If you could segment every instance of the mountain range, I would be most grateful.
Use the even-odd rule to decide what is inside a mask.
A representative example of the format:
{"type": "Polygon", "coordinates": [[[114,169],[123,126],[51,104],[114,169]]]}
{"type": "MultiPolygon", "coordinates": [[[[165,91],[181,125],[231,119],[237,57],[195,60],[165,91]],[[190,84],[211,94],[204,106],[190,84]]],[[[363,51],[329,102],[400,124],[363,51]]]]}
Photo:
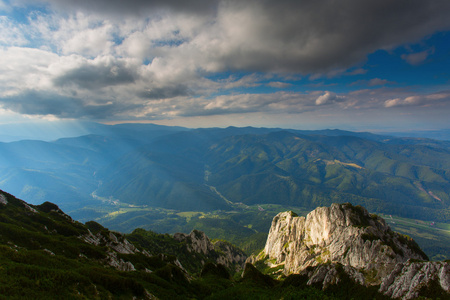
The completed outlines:
{"type": "Polygon", "coordinates": [[[82,220],[84,207],[100,207],[106,203],[121,203],[141,207],[159,207],[184,211],[233,210],[232,203],[257,204],[269,203],[311,208],[336,202],[349,202],[363,205],[371,211],[425,220],[450,222],[450,142],[418,138],[402,138],[364,133],[335,130],[308,131],[245,127],[192,129],[144,124],[124,124],[112,126],[90,124],[88,135],[51,141],[25,140],[0,144],[0,187],[34,203],[49,201],[56,203],[71,214],[82,220]]]}

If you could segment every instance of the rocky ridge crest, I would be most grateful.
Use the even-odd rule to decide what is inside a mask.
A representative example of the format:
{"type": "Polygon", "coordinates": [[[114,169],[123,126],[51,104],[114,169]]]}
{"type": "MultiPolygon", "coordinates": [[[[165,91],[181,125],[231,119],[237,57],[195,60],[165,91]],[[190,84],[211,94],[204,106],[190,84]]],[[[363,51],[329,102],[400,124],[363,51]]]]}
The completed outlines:
{"type": "Polygon", "coordinates": [[[300,217],[292,212],[283,212],[274,217],[264,250],[256,257],[249,258],[248,262],[262,261],[275,270],[284,275],[295,274],[305,275],[309,278],[308,285],[320,283],[324,289],[329,285],[339,283],[341,276],[343,272],[354,281],[365,286],[380,286],[379,292],[394,298],[412,299],[418,296],[420,290],[424,290],[432,284],[438,285],[444,293],[450,292],[450,286],[449,263],[427,262],[428,258],[419,247],[411,238],[392,231],[381,217],[371,214],[364,208],[347,204],[333,204],[329,207],[320,207],[311,212],[306,217],[300,217]]]}

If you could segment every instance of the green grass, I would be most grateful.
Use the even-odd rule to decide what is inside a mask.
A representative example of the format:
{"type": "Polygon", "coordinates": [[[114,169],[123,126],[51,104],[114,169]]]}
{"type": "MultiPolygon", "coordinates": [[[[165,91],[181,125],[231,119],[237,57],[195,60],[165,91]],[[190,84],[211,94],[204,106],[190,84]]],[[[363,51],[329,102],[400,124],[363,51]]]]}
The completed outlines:
{"type": "Polygon", "coordinates": [[[431,260],[446,260],[450,259],[450,224],[434,222],[434,225],[430,225],[434,221],[426,221],[404,218],[396,216],[392,216],[392,218],[388,215],[381,215],[393,230],[412,237],[418,244],[424,252],[428,255],[431,260]]]}

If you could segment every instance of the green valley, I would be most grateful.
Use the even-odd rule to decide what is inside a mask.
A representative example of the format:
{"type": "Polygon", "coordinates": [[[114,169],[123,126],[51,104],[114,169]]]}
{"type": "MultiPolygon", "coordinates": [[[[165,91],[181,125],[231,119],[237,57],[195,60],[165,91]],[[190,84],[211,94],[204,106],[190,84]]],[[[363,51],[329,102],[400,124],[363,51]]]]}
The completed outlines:
{"type": "MultiPolygon", "coordinates": [[[[203,230],[214,239],[226,239],[250,252],[261,248],[271,218],[282,210],[292,209],[301,215],[320,206],[347,202],[365,207],[372,213],[397,216],[419,222],[450,223],[450,146],[447,141],[413,138],[401,138],[337,130],[306,131],[272,128],[233,127],[192,129],[141,124],[122,124],[113,126],[94,126],[91,134],[49,142],[37,141],[20,141],[0,144],[0,187],[37,205],[45,201],[54,202],[77,220],[84,221],[95,220],[105,226],[121,232],[129,232],[138,227],[162,233],[187,232],[195,228],[203,230]]],[[[430,256],[441,255],[448,257],[448,251],[443,238],[425,235],[422,243],[416,231],[407,227],[397,229],[416,237],[430,256]]]]}

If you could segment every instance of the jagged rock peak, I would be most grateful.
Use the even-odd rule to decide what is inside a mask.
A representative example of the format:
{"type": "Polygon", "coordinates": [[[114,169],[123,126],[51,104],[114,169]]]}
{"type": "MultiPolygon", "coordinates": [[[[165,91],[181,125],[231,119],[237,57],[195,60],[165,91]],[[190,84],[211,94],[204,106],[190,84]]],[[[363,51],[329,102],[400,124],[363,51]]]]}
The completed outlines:
{"type": "Polygon", "coordinates": [[[213,250],[214,248],[211,242],[205,233],[201,231],[195,230],[193,230],[189,235],[182,233],[175,233],[174,235],[174,239],[180,242],[188,240],[189,241],[188,246],[189,251],[194,252],[200,253],[207,254],[213,250]]]}
{"type": "Polygon", "coordinates": [[[383,219],[368,212],[364,207],[346,204],[333,204],[329,207],[320,207],[309,213],[306,217],[300,217],[292,212],[279,213],[273,220],[264,250],[256,259],[265,259],[272,267],[284,265],[283,274],[298,273],[310,266],[316,266],[327,262],[340,264],[358,269],[373,270],[375,275],[368,279],[370,284],[380,284],[382,278],[390,274],[397,263],[404,263],[410,258],[418,260],[428,260],[428,258],[412,239],[392,231],[383,219]]]}

